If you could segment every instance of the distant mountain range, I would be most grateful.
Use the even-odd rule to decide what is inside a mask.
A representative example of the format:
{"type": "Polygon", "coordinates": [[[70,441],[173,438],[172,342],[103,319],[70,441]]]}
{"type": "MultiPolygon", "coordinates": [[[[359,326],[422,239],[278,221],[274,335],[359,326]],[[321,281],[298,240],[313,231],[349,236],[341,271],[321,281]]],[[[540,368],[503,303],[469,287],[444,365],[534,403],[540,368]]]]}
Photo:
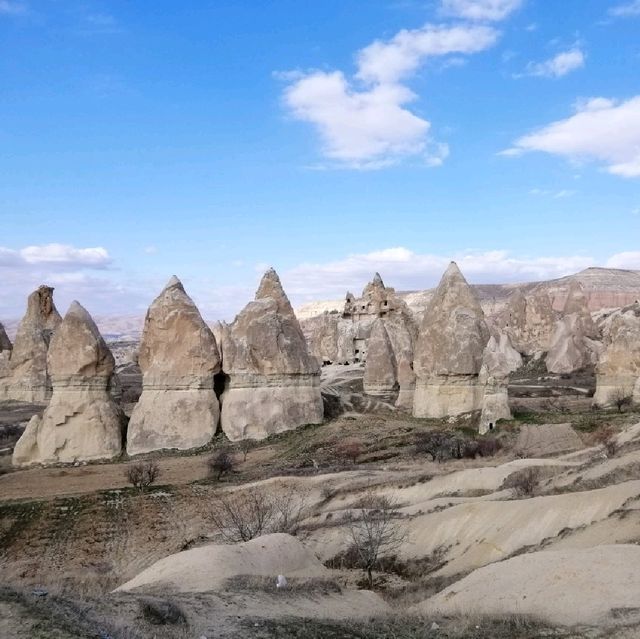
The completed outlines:
{"type": "MultiPolygon", "coordinates": [[[[473,286],[487,315],[492,316],[501,311],[512,292],[520,287],[525,294],[538,286],[545,289],[551,297],[555,309],[562,310],[569,286],[572,281],[578,281],[582,285],[592,311],[623,306],[640,299],[640,271],[591,267],[576,274],[553,280],[515,284],[486,284],[473,286]]],[[[124,315],[122,316],[101,316],[94,318],[106,341],[138,341],[142,330],[144,319],[144,315],[124,315]]],[[[307,303],[295,310],[299,319],[306,319],[331,311],[343,312],[344,299],[321,301],[307,303]]],[[[433,293],[434,288],[421,291],[409,291],[399,292],[416,315],[421,316],[433,293]]],[[[13,341],[20,319],[12,319],[3,323],[8,335],[13,341]]]]}

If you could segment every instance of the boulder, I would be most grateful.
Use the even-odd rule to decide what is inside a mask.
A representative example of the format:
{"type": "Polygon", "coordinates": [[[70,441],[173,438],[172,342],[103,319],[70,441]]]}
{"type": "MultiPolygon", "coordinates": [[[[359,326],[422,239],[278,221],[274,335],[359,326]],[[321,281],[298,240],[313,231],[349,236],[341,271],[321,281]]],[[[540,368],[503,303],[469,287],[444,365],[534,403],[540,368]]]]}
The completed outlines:
{"type": "Polygon", "coordinates": [[[364,391],[369,395],[395,401],[398,390],[397,364],[393,348],[383,320],[378,318],[374,324],[369,338],[367,358],[364,369],[364,391]]]}
{"type": "Polygon", "coordinates": [[[0,381],[0,399],[10,399],[28,402],[46,402],[51,395],[51,385],[47,369],[47,354],[52,335],[62,320],[53,301],[53,288],[42,285],[28,297],[26,313],[19,325],[9,362],[9,374],[0,381]]]}
{"type": "Polygon", "coordinates": [[[138,357],[138,362],[143,375],[142,393],[132,413],[128,428],[127,451],[130,456],[160,449],[188,449],[200,447],[209,443],[215,434],[219,420],[219,403],[214,388],[214,376],[220,372],[220,356],[214,334],[202,318],[195,304],[187,294],[181,282],[174,275],[149,308],[145,320],[138,357]]]}
{"type": "Polygon", "coordinates": [[[489,338],[489,330],[480,304],[456,264],[452,262],[444,274],[426,310],[417,340],[414,367],[417,378],[414,398],[413,415],[417,417],[441,418],[481,409],[483,388],[479,381],[479,377],[484,350],[489,338]]]}
{"type": "Polygon", "coordinates": [[[501,333],[491,336],[484,351],[482,364],[479,376],[479,381],[484,387],[484,391],[479,429],[481,435],[493,429],[496,425],[498,420],[512,418],[508,400],[508,393],[509,375],[522,365],[522,358],[519,352],[513,348],[509,338],[506,334],[501,333]]]}
{"type": "Polygon", "coordinates": [[[305,424],[321,423],[323,418],[323,405],[320,389],[320,373],[317,359],[310,354],[301,328],[275,271],[271,268],[263,277],[255,297],[238,315],[223,337],[223,371],[228,376],[222,399],[221,425],[228,438],[233,441],[249,438],[262,439],[272,434],[294,429],[305,424]]]}
{"type": "Polygon", "coordinates": [[[618,402],[633,398],[634,390],[640,379],[640,303],[636,303],[613,312],[604,324],[603,350],[596,368],[596,390],[593,401],[595,405],[604,407],[615,406],[618,402]]]}
{"type": "Polygon", "coordinates": [[[574,281],[570,286],[562,317],[556,324],[546,359],[547,370],[552,373],[559,374],[567,374],[596,364],[601,347],[598,341],[599,333],[588,309],[586,298],[579,283],[574,281]]]}
{"type": "Polygon", "coordinates": [[[73,302],[52,338],[48,354],[48,367],[53,389],[50,401],[43,414],[34,416],[14,449],[13,462],[15,466],[25,466],[37,463],[70,463],[81,461],[114,458],[120,454],[122,447],[122,413],[109,394],[109,386],[114,367],[114,359],[90,315],[78,302],[73,302]]]}

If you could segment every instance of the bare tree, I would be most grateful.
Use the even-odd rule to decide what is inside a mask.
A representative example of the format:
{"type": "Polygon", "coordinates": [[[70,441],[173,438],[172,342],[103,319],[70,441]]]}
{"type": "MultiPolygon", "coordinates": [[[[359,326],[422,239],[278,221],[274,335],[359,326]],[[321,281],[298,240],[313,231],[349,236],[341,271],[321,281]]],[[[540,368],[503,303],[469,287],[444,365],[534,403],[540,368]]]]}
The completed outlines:
{"type": "Polygon", "coordinates": [[[617,408],[619,413],[622,413],[624,408],[630,406],[632,403],[632,391],[622,388],[618,388],[611,392],[609,398],[609,402],[617,408]]]}
{"type": "Polygon", "coordinates": [[[257,488],[249,488],[245,490],[219,494],[214,497],[214,502],[208,514],[210,520],[224,539],[230,543],[245,542],[268,532],[274,519],[274,507],[272,501],[264,491],[257,488]]]}
{"type": "Polygon", "coordinates": [[[396,551],[406,539],[406,532],[403,525],[398,521],[398,503],[390,498],[369,493],[361,500],[358,516],[352,518],[349,524],[349,530],[355,552],[360,565],[367,575],[369,588],[373,588],[373,571],[382,555],[396,551]]]}
{"type": "Polygon", "coordinates": [[[238,445],[238,449],[242,452],[243,456],[243,462],[246,462],[247,458],[248,451],[252,449],[252,444],[251,440],[247,439],[244,439],[240,441],[238,445]]]}
{"type": "Polygon", "coordinates": [[[233,458],[226,449],[222,449],[210,459],[208,463],[211,475],[214,475],[216,480],[219,481],[223,475],[232,471],[233,469],[233,458]]]}
{"type": "Polygon", "coordinates": [[[154,483],[161,473],[158,464],[154,461],[150,460],[148,461],[135,463],[127,467],[126,475],[129,482],[142,493],[146,488],[154,483]]]}
{"type": "Polygon", "coordinates": [[[309,493],[308,489],[301,489],[290,485],[272,493],[269,498],[273,508],[273,514],[274,518],[271,528],[272,532],[283,532],[293,535],[297,534],[301,523],[306,516],[308,511],[309,493]]]}

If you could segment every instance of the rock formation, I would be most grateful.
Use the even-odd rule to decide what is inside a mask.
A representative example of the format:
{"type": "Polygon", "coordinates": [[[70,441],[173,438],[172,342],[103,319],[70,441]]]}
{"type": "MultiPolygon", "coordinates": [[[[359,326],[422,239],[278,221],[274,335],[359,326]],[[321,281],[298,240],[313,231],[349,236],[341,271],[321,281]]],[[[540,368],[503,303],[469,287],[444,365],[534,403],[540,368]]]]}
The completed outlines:
{"type": "Polygon", "coordinates": [[[3,378],[6,378],[10,372],[10,366],[9,362],[12,349],[12,345],[7,335],[3,325],[0,322],[0,399],[2,395],[2,390],[3,378]]]}
{"type": "Polygon", "coordinates": [[[323,405],[320,390],[319,368],[315,357],[310,354],[301,328],[275,271],[271,268],[263,277],[255,297],[238,315],[223,338],[224,372],[228,377],[222,399],[221,426],[230,440],[235,441],[247,438],[262,439],[272,434],[293,429],[304,424],[321,423],[323,418],[323,405]]]}
{"type": "Polygon", "coordinates": [[[479,378],[480,384],[484,386],[484,395],[482,401],[482,407],[479,430],[480,434],[484,434],[495,427],[498,420],[511,418],[511,413],[508,401],[508,393],[509,375],[522,365],[522,358],[519,352],[512,347],[509,337],[505,334],[491,335],[485,348],[479,378]]]}
{"type": "Polygon", "coordinates": [[[417,417],[441,418],[480,409],[484,390],[479,382],[479,376],[484,349],[489,339],[489,330],[479,303],[456,264],[452,262],[444,274],[426,310],[420,330],[416,348],[414,366],[417,377],[414,399],[413,414],[417,417]]]}
{"type": "Polygon", "coordinates": [[[528,356],[548,351],[556,320],[556,314],[553,310],[550,298],[544,289],[536,288],[526,297],[519,288],[511,295],[505,309],[499,316],[496,323],[500,330],[508,335],[514,348],[523,354],[528,356]]]}
{"type": "Polygon", "coordinates": [[[114,359],[91,317],[79,303],[73,302],[52,338],[48,355],[48,367],[53,389],[50,401],[43,414],[34,416],[14,449],[13,458],[14,465],[23,466],[39,463],[74,462],[82,460],[110,459],[120,454],[122,446],[122,415],[109,393],[109,382],[114,369],[114,359]]]}
{"type": "Polygon", "coordinates": [[[383,398],[389,401],[395,401],[398,391],[398,375],[395,354],[383,319],[377,319],[374,324],[369,338],[367,359],[364,369],[364,391],[369,395],[383,398]]]}
{"type": "Polygon", "coordinates": [[[62,320],[53,302],[53,287],[41,286],[28,297],[27,311],[19,325],[9,362],[9,375],[0,380],[0,399],[11,399],[29,402],[44,402],[51,396],[51,386],[47,370],[47,353],[52,335],[62,320]]]}
{"type": "MultiPolygon", "coordinates": [[[[634,391],[640,380],[640,303],[635,303],[612,313],[605,323],[604,330],[604,349],[596,368],[597,385],[593,401],[596,406],[615,406],[617,402],[621,402],[634,397],[634,391]]],[[[637,402],[640,398],[634,398],[637,402]]]]}
{"type": "Polygon", "coordinates": [[[546,360],[547,371],[557,374],[567,374],[594,364],[597,362],[600,345],[597,341],[599,334],[587,306],[587,302],[579,282],[572,282],[565,304],[562,318],[556,323],[546,360]]]}
{"type": "Polygon", "coordinates": [[[214,377],[220,370],[220,357],[214,334],[204,321],[194,303],[185,291],[180,281],[174,276],[150,306],[146,316],[138,357],[138,362],[143,374],[143,390],[129,421],[127,440],[127,453],[133,455],[159,449],[186,449],[204,446],[214,437],[219,420],[219,403],[214,390],[214,377]]]}

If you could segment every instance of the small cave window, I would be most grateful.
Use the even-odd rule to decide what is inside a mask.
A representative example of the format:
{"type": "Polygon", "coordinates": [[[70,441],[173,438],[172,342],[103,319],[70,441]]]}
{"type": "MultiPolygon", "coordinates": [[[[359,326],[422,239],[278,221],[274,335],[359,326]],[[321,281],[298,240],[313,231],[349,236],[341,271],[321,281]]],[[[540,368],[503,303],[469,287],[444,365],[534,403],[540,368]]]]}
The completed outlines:
{"type": "Polygon", "coordinates": [[[491,422],[489,424],[489,429],[490,431],[494,429],[494,424],[495,423],[491,422]]]}

